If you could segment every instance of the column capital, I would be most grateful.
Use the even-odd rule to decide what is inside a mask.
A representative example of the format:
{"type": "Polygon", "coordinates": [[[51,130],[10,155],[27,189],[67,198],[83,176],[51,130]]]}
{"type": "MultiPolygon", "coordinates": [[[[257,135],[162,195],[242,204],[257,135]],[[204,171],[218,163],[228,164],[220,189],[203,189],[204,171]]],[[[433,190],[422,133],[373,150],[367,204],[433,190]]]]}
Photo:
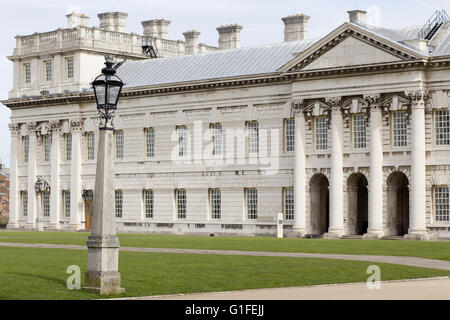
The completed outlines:
{"type": "Polygon", "coordinates": [[[56,134],[60,133],[62,127],[60,123],[60,121],[56,121],[56,120],[54,121],[49,121],[49,124],[50,130],[52,134],[56,134]]]}
{"type": "Polygon", "coordinates": [[[80,118],[81,119],[71,119],[70,122],[70,131],[73,132],[82,132],[84,127],[84,120],[80,118]]]}
{"type": "Polygon", "coordinates": [[[295,100],[291,102],[291,108],[295,114],[301,113],[305,108],[305,101],[302,99],[298,99],[300,100],[295,100]]]}
{"type": "Polygon", "coordinates": [[[431,95],[428,90],[424,89],[418,89],[420,90],[405,91],[406,96],[407,96],[410,101],[411,104],[416,105],[420,103],[430,99],[431,97],[431,95]]]}
{"type": "Polygon", "coordinates": [[[11,136],[19,136],[20,131],[20,127],[19,124],[15,123],[12,123],[8,124],[9,129],[11,132],[11,136]]]}
{"type": "Polygon", "coordinates": [[[325,104],[333,111],[335,111],[339,109],[341,105],[341,97],[327,97],[329,98],[325,98],[325,104]]]}
{"type": "Polygon", "coordinates": [[[367,107],[373,110],[379,109],[381,106],[381,95],[379,94],[370,94],[368,95],[364,95],[363,98],[367,107]]]}
{"type": "Polygon", "coordinates": [[[27,131],[28,135],[36,135],[37,133],[37,123],[35,122],[28,122],[30,123],[26,123],[27,131]]]}

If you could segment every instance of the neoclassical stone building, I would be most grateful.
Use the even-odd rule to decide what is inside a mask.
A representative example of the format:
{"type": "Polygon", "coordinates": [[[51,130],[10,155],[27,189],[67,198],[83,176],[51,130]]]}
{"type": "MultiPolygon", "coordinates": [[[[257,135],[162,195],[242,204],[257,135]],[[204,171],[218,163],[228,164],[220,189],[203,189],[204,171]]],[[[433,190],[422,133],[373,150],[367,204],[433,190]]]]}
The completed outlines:
{"type": "MultiPolygon", "coordinates": [[[[398,236],[417,239],[445,237],[450,229],[449,210],[450,162],[450,24],[445,13],[436,13],[438,24],[394,29],[366,25],[364,11],[349,11],[349,20],[321,39],[307,39],[307,15],[294,15],[283,18],[285,42],[271,45],[239,48],[240,25],[219,26],[219,47],[202,53],[197,43],[198,32],[191,30],[187,37],[185,54],[153,59],[136,52],[117,65],[117,74],[126,82],[115,117],[115,206],[118,230],[128,232],[275,234],[277,212],[284,212],[284,231],[291,236],[322,235],[326,237],[353,236],[371,238],[398,236]]],[[[98,118],[94,98],[89,83],[102,67],[99,57],[107,53],[105,48],[90,52],[95,43],[84,38],[62,55],[50,44],[44,53],[35,51],[36,45],[21,41],[10,59],[14,61],[14,87],[4,104],[11,109],[11,191],[10,227],[46,230],[70,230],[89,229],[94,185],[98,118]],[[38,194],[34,187],[38,178],[45,182],[46,189],[38,194]],[[48,81],[48,60],[53,62],[52,75],[48,81]],[[66,59],[72,52],[78,58],[69,63],[66,59]]],[[[127,38],[122,31],[111,31],[107,39],[127,38]]],[[[73,30],[84,30],[87,26],[75,26],[73,30]]],[[[93,28],[92,35],[104,31],[93,28]]],[[[125,55],[112,51],[119,58],[125,55]]]]}

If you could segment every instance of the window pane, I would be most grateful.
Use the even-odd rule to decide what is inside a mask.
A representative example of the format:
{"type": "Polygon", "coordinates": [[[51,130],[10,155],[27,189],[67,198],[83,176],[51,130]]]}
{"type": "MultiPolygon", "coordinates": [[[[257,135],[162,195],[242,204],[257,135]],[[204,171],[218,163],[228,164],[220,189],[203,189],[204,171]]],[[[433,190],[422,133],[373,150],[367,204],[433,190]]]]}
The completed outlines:
{"type": "Polygon", "coordinates": [[[50,194],[49,192],[45,192],[42,194],[43,198],[43,216],[45,217],[49,217],[50,215],[50,194]]]}
{"type": "Polygon", "coordinates": [[[222,153],[223,142],[222,125],[220,124],[213,124],[211,125],[212,143],[212,155],[221,155],[222,153]]]}
{"type": "Polygon", "coordinates": [[[449,110],[436,110],[435,113],[435,137],[436,145],[449,145],[450,143],[450,127],[449,110]]]}
{"type": "Polygon", "coordinates": [[[29,138],[30,137],[26,136],[24,138],[23,136],[23,141],[24,157],[24,163],[27,163],[29,158],[29,138]]]}
{"type": "Polygon", "coordinates": [[[63,198],[64,212],[66,217],[70,217],[70,191],[63,191],[63,198]]]}
{"type": "Polygon", "coordinates": [[[31,83],[31,64],[27,63],[28,64],[24,64],[25,82],[27,84],[31,83]]]}
{"type": "Polygon", "coordinates": [[[28,195],[27,191],[22,191],[22,210],[23,216],[27,216],[28,210],[28,195]]]}
{"type": "Polygon", "coordinates": [[[407,125],[406,112],[402,111],[398,112],[395,112],[392,114],[393,132],[394,147],[399,147],[406,146],[407,144],[407,125]]]}
{"type": "Polygon", "coordinates": [[[285,135],[286,151],[294,151],[295,149],[295,120],[293,119],[285,119],[285,135]]]}
{"type": "Polygon", "coordinates": [[[218,189],[210,189],[210,197],[211,215],[212,219],[220,219],[221,217],[221,191],[218,189]]]}
{"type": "Polygon", "coordinates": [[[248,219],[257,219],[258,217],[258,201],[257,190],[253,188],[251,189],[247,189],[246,193],[247,197],[247,215],[248,219]]]}
{"type": "Polygon", "coordinates": [[[314,118],[314,127],[315,149],[318,150],[326,150],[328,147],[328,127],[327,120],[326,116],[319,116],[314,118]]]}
{"type": "Polygon", "coordinates": [[[50,61],[46,61],[45,64],[45,80],[48,82],[52,81],[52,62],[50,61]]]}
{"type": "Polygon", "coordinates": [[[68,79],[72,79],[74,74],[73,65],[73,57],[68,57],[70,58],[66,58],[66,63],[67,77],[68,79]]]}
{"type": "Polygon", "coordinates": [[[66,133],[64,137],[65,137],[65,151],[66,160],[69,161],[71,160],[72,146],[72,137],[71,133],[66,133]]]}
{"type": "Polygon", "coordinates": [[[435,212],[435,217],[437,222],[448,222],[450,221],[449,216],[449,190],[448,186],[435,186],[434,189],[435,212]]]}
{"type": "Polygon", "coordinates": [[[147,158],[148,157],[154,157],[155,147],[155,133],[153,128],[147,128],[149,129],[145,129],[146,147],[147,158]]]}
{"type": "Polygon", "coordinates": [[[44,160],[45,162],[49,162],[50,160],[51,142],[51,136],[49,135],[45,135],[43,136],[44,144],[44,160]]]}
{"type": "Polygon", "coordinates": [[[294,189],[292,188],[285,188],[284,191],[284,204],[285,220],[294,220],[294,189]]]}
{"type": "Polygon", "coordinates": [[[89,132],[85,134],[87,135],[86,136],[87,152],[88,160],[94,160],[94,151],[95,145],[94,134],[93,132],[89,132]]]}
{"type": "Polygon", "coordinates": [[[118,159],[122,159],[123,157],[123,153],[124,137],[123,130],[119,130],[115,131],[116,150],[116,158],[118,159]]]}
{"type": "Polygon", "coordinates": [[[352,130],[353,134],[353,144],[354,148],[366,148],[366,122],[365,115],[361,113],[362,114],[354,114],[353,117],[353,122],[352,120],[353,126],[352,130]]]}
{"type": "Polygon", "coordinates": [[[115,214],[116,218],[121,218],[122,216],[122,215],[123,195],[121,190],[115,190],[115,214]]]}
{"type": "Polygon", "coordinates": [[[186,191],[183,189],[176,189],[175,194],[176,194],[177,214],[177,215],[179,219],[183,219],[186,218],[186,191]]]}
{"type": "Polygon", "coordinates": [[[145,217],[148,218],[153,218],[153,202],[154,200],[153,195],[153,191],[151,190],[144,190],[144,199],[145,217]]]}
{"type": "Polygon", "coordinates": [[[184,126],[179,126],[181,127],[177,127],[178,135],[178,141],[179,155],[180,157],[188,155],[187,154],[187,128],[184,126]]]}
{"type": "Polygon", "coordinates": [[[248,141],[248,152],[251,154],[260,152],[259,151],[259,129],[258,122],[254,121],[247,123],[248,141]]]}

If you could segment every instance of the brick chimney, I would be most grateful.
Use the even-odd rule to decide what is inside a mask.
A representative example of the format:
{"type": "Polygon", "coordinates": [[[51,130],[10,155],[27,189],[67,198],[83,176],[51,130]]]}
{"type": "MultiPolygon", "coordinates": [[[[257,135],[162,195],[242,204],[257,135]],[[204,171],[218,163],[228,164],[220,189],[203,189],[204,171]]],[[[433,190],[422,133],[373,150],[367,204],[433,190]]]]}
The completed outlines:
{"type": "Polygon", "coordinates": [[[243,26],[236,24],[231,24],[229,25],[222,25],[215,29],[218,31],[219,35],[219,39],[218,41],[220,50],[224,50],[238,48],[240,47],[240,33],[243,28],[243,26]]]}
{"type": "Polygon", "coordinates": [[[306,26],[308,21],[310,17],[304,14],[295,14],[297,15],[292,15],[282,18],[282,20],[284,23],[284,41],[286,42],[302,40],[306,38],[307,30],[306,26]]]}
{"type": "Polygon", "coordinates": [[[125,32],[126,24],[126,19],[128,15],[127,13],[121,12],[107,12],[103,13],[97,14],[100,21],[100,28],[101,28],[107,31],[125,32]]]}
{"type": "Polygon", "coordinates": [[[352,23],[364,25],[366,24],[366,13],[368,12],[361,10],[355,10],[351,11],[348,11],[349,17],[349,22],[352,23]]]}
{"type": "Polygon", "coordinates": [[[198,53],[198,38],[200,34],[201,33],[195,30],[189,30],[183,33],[183,34],[185,38],[185,54],[194,54],[198,53]]]}
{"type": "Polygon", "coordinates": [[[142,21],[141,24],[143,27],[143,34],[147,36],[155,37],[163,39],[168,39],[168,28],[171,22],[170,20],[160,19],[154,19],[152,20],[142,21]]]}
{"type": "Polygon", "coordinates": [[[67,19],[67,27],[70,28],[74,28],[80,26],[84,27],[88,27],[89,17],[88,17],[83,14],[75,12],[69,13],[71,14],[66,15],[67,19]]]}

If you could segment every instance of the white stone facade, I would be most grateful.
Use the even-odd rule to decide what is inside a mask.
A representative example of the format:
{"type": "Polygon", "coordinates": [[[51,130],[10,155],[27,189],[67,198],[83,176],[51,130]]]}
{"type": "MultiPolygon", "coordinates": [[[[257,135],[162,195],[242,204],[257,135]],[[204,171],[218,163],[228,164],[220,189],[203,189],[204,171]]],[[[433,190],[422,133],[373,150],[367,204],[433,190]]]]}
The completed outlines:
{"type": "MultiPolygon", "coordinates": [[[[122,130],[124,143],[118,143],[124,155],[114,154],[115,189],[119,191],[116,201],[117,228],[124,232],[210,233],[221,234],[276,234],[276,219],[278,212],[285,212],[285,233],[291,236],[320,235],[335,237],[359,235],[368,238],[399,236],[416,239],[438,238],[450,230],[448,189],[450,185],[450,59],[443,54],[435,56],[382,37],[363,25],[345,23],[331,33],[271,72],[157,85],[124,88],[114,120],[115,130],[122,130]],[[214,124],[221,124],[223,134],[221,155],[214,157],[211,151],[214,141],[208,129],[214,124]],[[180,150],[179,127],[187,128],[187,156],[179,162],[176,156],[180,150]],[[214,218],[214,204],[211,190],[220,190],[220,218],[214,218]],[[153,156],[147,148],[146,128],[152,128],[154,133],[153,156]],[[258,123],[257,153],[253,154],[255,128],[248,123],[258,123]],[[290,118],[295,120],[295,131],[287,133],[290,118]],[[177,202],[177,190],[184,190],[186,197],[177,202]],[[145,190],[152,190],[152,202],[146,202],[145,190]],[[288,202],[292,191],[295,204],[288,202]],[[185,217],[180,217],[180,208],[184,209],[185,217]],[[237,136],[233,146],[227,144],[237,136]]],[[[48,230],[77,230],[85,228],[87,220],[83,190],[94,190],[96,156],[91,159],[88,132],[94,133],[94,143],[98,141],[98,116],[92,92],[83,92],[66,96],[22,98],[14,95],[3,103],[11,109],[11,214],[9,227],[48,230]],[[38,176],[50,183],[49,208],[45,208],[44,196],[36,194],[33,186],[38,176]],[[51,143],[46,160],[46,135],[50,135],[51,143]],[[70,207],[63,200],[66,191],[70,191],[70,207]],[[71,133],[71,147],[67,148],[67,136],[71,133]]],[[[431,41],[445,46],[448,30],[444,28],[431,41]]]]}

